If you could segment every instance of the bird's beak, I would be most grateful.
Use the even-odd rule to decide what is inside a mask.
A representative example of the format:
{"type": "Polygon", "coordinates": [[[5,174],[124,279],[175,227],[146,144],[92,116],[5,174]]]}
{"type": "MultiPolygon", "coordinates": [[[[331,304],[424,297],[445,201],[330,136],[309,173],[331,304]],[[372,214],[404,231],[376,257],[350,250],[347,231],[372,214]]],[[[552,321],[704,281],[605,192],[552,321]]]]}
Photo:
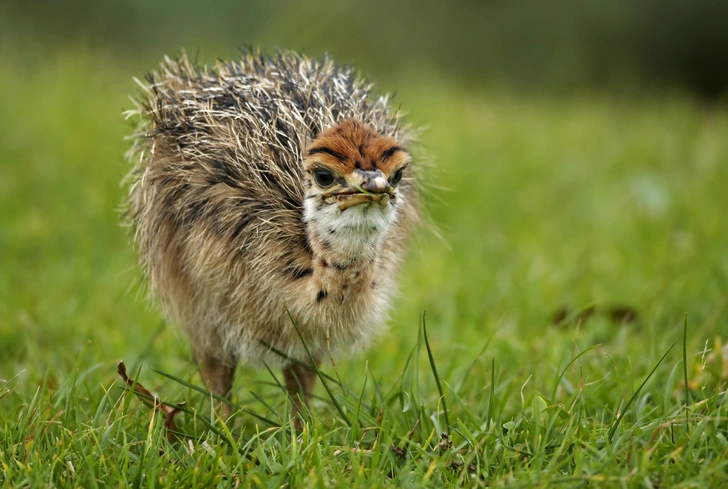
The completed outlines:
{"type": "Polygon", "coordinates": [[[385,207],[389,202],[391,192],[392,188],[381,170],[365,171],[357,169],[346,179],[348,186],[344,191],[336,193],[334,196],[339,202],[339,210],[342,211],[350,207],[360,204],[378,202],[381,207],[385,207]]]}
{"type": "Polygon", "coordinates": [[[371,171],[354,170],[353,175],[354,183],[360,182],[357,186],[365,191],[377,194],[388,193],[391,191],[391,187],[383,173],[379,170],[371,171]]]}

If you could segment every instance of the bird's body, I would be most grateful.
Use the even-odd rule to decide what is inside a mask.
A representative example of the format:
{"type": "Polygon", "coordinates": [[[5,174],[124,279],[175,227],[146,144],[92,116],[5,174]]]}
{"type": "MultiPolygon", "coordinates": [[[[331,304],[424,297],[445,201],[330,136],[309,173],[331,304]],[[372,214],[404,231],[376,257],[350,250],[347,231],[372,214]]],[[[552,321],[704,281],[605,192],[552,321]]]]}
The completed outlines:
{"type": "Polygon", "coordinates": [[[418,220],[417,199],[408,148],[413,142],[413,132],[403,125],[384,97],[373,97],[370,86],[328,60],[315,61],[284,51],[272,57],[250,52],[236,62],[218,65],[214,70],[193,65],[185,57],[175,62],[167,60],[150,79],[138,110],[141,122],[132,153],[138,162],[130,176],[129,214],[142,264],[153,292],[170,317],[187,333],[207,386],[217,394],[228,395],[236,362],[281,364],[300,386],[304,373],[292,370],[286,358],[309,361],[288,310],[315,358],[367,345],[385,321],[388,304],[395,290],[395,279],[412,225],[418,220]]]}

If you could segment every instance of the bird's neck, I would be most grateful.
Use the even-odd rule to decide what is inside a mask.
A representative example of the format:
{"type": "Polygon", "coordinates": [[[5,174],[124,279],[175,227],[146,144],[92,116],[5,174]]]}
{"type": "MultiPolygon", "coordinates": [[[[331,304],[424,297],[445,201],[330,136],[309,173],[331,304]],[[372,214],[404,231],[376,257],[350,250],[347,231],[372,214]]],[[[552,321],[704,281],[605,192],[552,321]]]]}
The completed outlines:
{"type": "Polygon", "coordinates": [[[354,234],[340,233],[328,233],[322,234],[314,231],[309,234],[309,242],[313,252],[312,263],[311,297],[326,307],[354,307],[360,300],[366,300],[372,287],[376,280],[379,263],[377,246],[382,244],[382,235],[358,237],[354,234]]]}
{"type": "Polygon", "coordinates": [[[396,212],[391,206],[384,209],[375,204],[361,205],[340,211],[337,205],[323,202],[319,199],[306,199],[303,219],[305,223],[309,241],[316,259],[325,261],[332,265],[355,266],[372,262],[376,257],[387,234],[389,229],[393,224],[396,212]]]}
{"type": "Polygon", "coordinates": [[[312,251],[313,285],[316,289],[317,299],[328,293],[334,294],[342,300],[365,291],[375,279],[379,261],[379,256],[391,225],[392,216],[383,214],[374,209],[348,209],[342,212],[337,209],[309,206],[304,216],[306,223],[309,243],[312,251]]]}
{"type": "Polygon", "coordinates": [[[336,270],[353,269],[361,269],[375,261],[384,236],[383,230],[374,231],[370,227],[364,228],[328,228],[322,229],[312,226],[309,232],[309,242],[313,251],[314,265],[319,265],[325,268],[330,267],[336,270]]]}

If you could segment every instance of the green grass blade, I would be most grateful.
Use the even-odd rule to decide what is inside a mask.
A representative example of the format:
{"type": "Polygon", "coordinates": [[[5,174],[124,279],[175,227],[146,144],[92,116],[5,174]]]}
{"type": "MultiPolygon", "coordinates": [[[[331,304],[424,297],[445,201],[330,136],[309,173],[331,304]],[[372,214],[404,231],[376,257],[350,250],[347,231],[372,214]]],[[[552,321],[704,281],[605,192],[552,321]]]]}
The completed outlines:
{"type": "Polygon", "coordinates": [[[216,400],[228,405],[232,408],[246,413],[272,426],[278,427],[280,424],[256,413],[251,410],[238,405],[221,396],[215,394],[203,388],[172,375],[156,369],[152,368],[153,371],[178,383],[184,386],[192,389],[216,400]]]}
{"type": "Polygon", "coordinates": [[[354,420],[355,418],[354,428],[352,431],[352,445],[358,436],[360,431],[359,426],[360,422],[359,422],[362,404],[362,400],[364,396],[368,378],[369,374],[368,364],[365,367],[365,375],[364,380],[357,404],[356,406],[354,420]]]}
{"type": "Polygon", "coordinates": [[[462,411],[466,416],[473,426],[475,431],[480,428],[480,424],[470,409],[464,401],[460,398],[451,385],[444,381],[445,384],[449,389],[452,395],[460,407],[462,411]]]}
{"type": "Polygon", "coordinates": [[[346,415],[338,401],[329,387],[324,376],[318,367],[305,341],[301,332],[287,306],[285,308],[291,322],[295,329],[302,343],[312,365],[326,391],[337,410],[347,425],[347,426],[351,427],[352,425],[349,419],[346,415]]]}
{"type": "MultiPolygon", "coordinates": [[[[287,361],[307,370],[316,372],[317,369],[306,363],[299,360],[293,358],[289,356],[285,353],[268,344],[265,342],[261,341],[261,345],[262,344],[271,351],[287,361]]],[[[340,385],[340,381],[338,379],[331,376],[323,372],[317,372],[328,380],[335,383],[340,385]]]]}
{"type": "Polygon", "coordinates": [[[447,407],[441,383],[437,370],[432,352],[427,335],[426,328],[426,321],[425,314],[423,314],[423,335],[431,367],[442,402],[445,421],[445,433],[448,430],[450,425],[447,407]]]}
{"type": "Polygon", "coordinates": [[[260,396],[251,390],[249,390],[250,394],[259,402],[262,404],[271,412],[272,412],[282,423],[283,419],[277,411],[271,406],[260,396]]]}
{"type": "Polygon", "coordinates": [[[481,356],[485,353],[491,342],[494,336],[496,331],[494,330],[488,337],[486,341],[483,346],[464,371],[457,383],[453,384],[459,388],[462,386],[469,375],[470,372],[477,363],[481,356]]]}
{"type": "Polygon", "coordinates": [[[688,381],[688,375],[687,352],[687,314],[685,317],[684,323],[682,343],[683,349],[682,353],[683,355],[683,370],[684,378],[685,400],[685,411],[689,423],[689,409],[688,407],[690,403],[690,393],[688,381]]]}
{"type": "Polygon", "coordinates": [[[490,390],[489,403],[487,415],[487,429],[489,429],[492,423],[493,407],[495,396],[495,359],[493,356],[491,367],[491,383],[490,390]]]}
{"type": "Polygon", "coordinates": [[[550,402],[554,403],[557,390],[560,383],[563,377],[570,366],[577,360],[585,354],[595,348],[602,345],[600,344],[595,344],[576,355],[566,366],[562,371],[557,380],[554,386],[551,397],[550,402]]]}
{"type": "Polygon", "coordinates": [[[675,342],[671,346],[658,362],[646,378],[635,392],[621,411],[610,429],[608,433],[608,438],[611,442],[622,419],[632,403],[636,398],[641,390],[649,380],[655,372],[659,366],[667,356],[675,345],[675,342]]]}
{"type": "Polygon", "coordinates": [[[286,396],[288,393],[286,387],[282,385],[270,367],[266,362],[262,362],[267,370],[273,379],[275,384],[271,384],[278,386],[278,387],[286,396]]]}

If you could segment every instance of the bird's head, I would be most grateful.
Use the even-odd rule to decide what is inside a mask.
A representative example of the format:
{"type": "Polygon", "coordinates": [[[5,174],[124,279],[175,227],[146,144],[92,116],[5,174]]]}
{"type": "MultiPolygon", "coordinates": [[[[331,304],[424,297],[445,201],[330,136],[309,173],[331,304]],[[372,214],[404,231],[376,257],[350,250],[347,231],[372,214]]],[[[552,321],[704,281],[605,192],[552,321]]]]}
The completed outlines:
{"type": "Polygon", "coordinates": [[[401,190],[401,183],[405,177],[410,161],[409,153],[392,138],[379,133],[369,126],[355,119],[348,119],[338,123],[322,133],[306,148],[304,156],[304,173],[307,181],[304,210],[304,220],[318,236],[341,234],[359,239],[382,234],[392,225],[406,195],[401,190]]]}

